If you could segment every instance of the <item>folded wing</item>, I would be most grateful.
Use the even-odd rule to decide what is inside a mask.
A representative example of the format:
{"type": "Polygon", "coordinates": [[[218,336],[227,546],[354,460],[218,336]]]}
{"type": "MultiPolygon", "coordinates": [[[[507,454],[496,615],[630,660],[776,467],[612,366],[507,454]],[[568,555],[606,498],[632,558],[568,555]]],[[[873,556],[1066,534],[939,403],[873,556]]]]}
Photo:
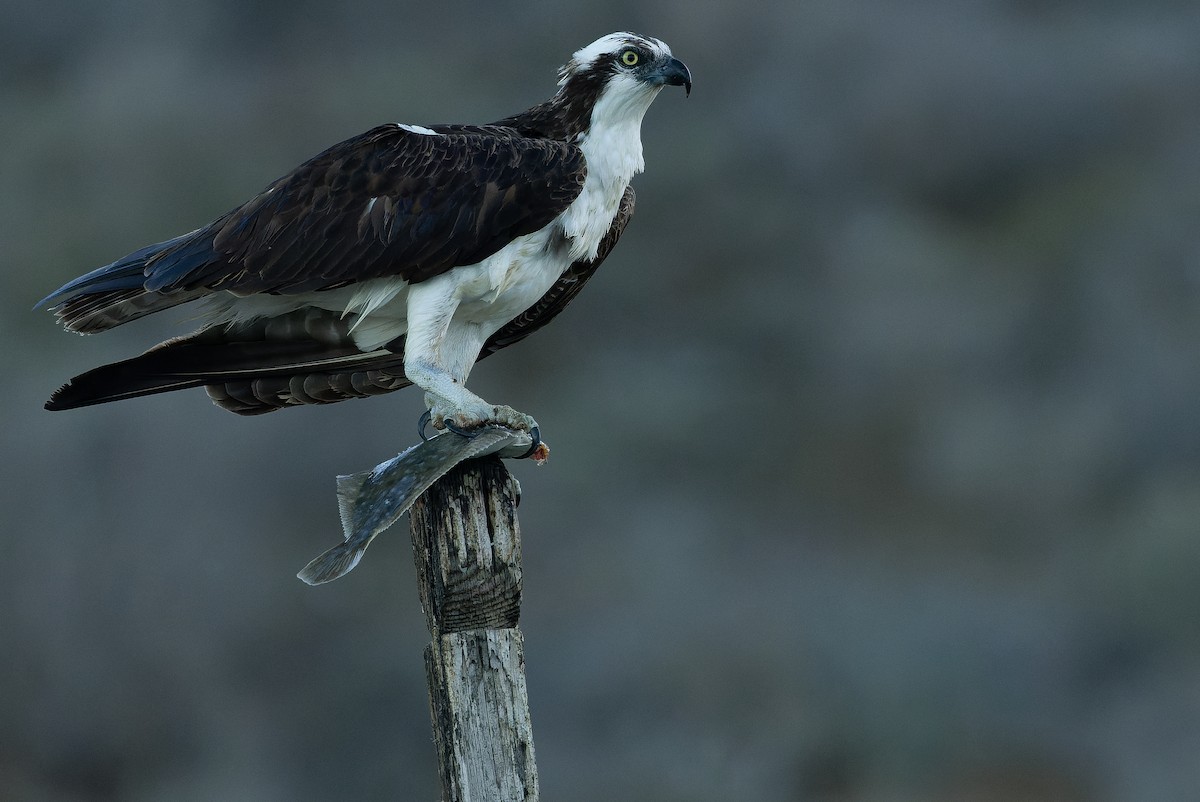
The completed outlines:
{"type": "Polygon", "coordinates": [[[65,285],[39,304],[53,309],[68,329],[83,332],[99,331],[222,290],[241,296],[259,293],[293,295],[334,288],[373,278],[398,277],[414,284],[461,265],[476,264],[517,237],[543,228],[567,207],[581,191],[587,168],[579,148],[566,142],[522,137],[510,128],[446,126],[433,135],[402,125],[384,125],[328,149],[276,181],[250,201],[195,232],[142,249],[65,285]]]}

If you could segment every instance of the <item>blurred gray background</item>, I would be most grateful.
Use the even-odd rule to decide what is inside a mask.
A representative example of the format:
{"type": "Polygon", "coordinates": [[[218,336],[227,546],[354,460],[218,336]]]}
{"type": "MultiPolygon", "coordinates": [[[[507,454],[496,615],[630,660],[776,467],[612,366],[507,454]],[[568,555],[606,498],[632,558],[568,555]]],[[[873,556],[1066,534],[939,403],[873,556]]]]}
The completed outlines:
{"type": "Polygon", "coordinates": [[[476,391],[536,415],[555,451],[549,465],[511,464],[522,483],[528,676],[543,797],[568,800],[1189,800],[1200,794],[1200,11],[1194,2],[936,0],[721,3],[611,1],[591,6],[501,3],[0,0],[0,376],[0,554],[0,798],[10,800],[432,800],[438,795],[421,654],[426,641],[405,525],[384,534],[350,578],[314,590],[293,573],[339,538],[333,476],[368,468],[411,443],[422,402],[415,392],[243,419],[221,412],[199,390],[52,415],[40,406],[69,376],[195,327],[178,309],[90,339],[64,333],[31,304],[67,280],[136,248],[203,225],[324,147],[381,122],[490,121],[544,100],[569,53],[608,31],[628,29],[662,37],[694,71],[695,92],[664,92],[646,118],[637,216],[611,260],[556,324],[473,373],[476,391]]]}

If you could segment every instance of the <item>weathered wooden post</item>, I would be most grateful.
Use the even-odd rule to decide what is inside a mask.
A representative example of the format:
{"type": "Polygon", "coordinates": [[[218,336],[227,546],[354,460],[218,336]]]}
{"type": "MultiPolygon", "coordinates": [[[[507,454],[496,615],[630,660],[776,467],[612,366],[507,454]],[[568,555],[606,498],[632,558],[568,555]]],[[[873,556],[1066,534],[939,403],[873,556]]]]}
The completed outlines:
{"type": "Polygon", "coordinates": [[[519,489],[498,456],[464,461],[432,485],[411,508],[410,522],[419,591],[432,639],[425,652],[432,721],[445,802],[537,802],[539,795],[524,668],[523,637],[517,626],[521,596],[520,536],[516,512],[519,489]]]}

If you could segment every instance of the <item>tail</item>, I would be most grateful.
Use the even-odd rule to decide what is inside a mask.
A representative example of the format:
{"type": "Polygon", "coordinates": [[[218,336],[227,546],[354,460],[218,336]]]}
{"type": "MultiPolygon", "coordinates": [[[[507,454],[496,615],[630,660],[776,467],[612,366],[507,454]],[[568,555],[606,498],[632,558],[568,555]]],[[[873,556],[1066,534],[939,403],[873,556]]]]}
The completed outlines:
{"type": "Polygon", "coordinates": [[[359,543],[343,542],[325,552],[307,564],[296,576],[309,585],[316,585],[326,583],[341,577],[353,569],[360,561],[369,543],[369,541],[359,543]]]}
{"type": "MultiPolygon", "coordinates": [[[[340,516],[345,538],[343,542],[323,553],[308,563],[296,576],[309,585],[322,584],[341,577],[357,566],[370,542],[378,532],[373,529],[365,532],[356,530],[355,525],[354,509],[362,497],[365,483],[376,472],[363,472],[358,474],[337,476],[337,492],[340,516]]],[[[397,517],[405,511],[399,510],[397,517]]]]}
{"type": "Polygon", "coordinates": [[[352,321],[322,310],[308,309],[275,318],[260,318],[238,325],[212,325],[190,335],[170,340],[134,358],[106,365],[76,376],[52,395],[45,407],[53,412],[205,385],[215,404],[238,414],[254,415],[293,405],[326,403],[388,392],[410,384],[403,374],[403,337],[372,353],[359,351],[348,332],[352,321]]]}
{"type": "Polygon", "coordinates": [[[202,264],[215,258],[211,245],[197,230],[173,239],[145,247],[73,280],[41,300],[34,308],[50,308],[62,324],[69,330],[81,333],[96,333],[144,316],[198,298],[208,292],[203,288],[170,292],[148,291],[145,287],[148,267],[161,259],[202,264]]]}

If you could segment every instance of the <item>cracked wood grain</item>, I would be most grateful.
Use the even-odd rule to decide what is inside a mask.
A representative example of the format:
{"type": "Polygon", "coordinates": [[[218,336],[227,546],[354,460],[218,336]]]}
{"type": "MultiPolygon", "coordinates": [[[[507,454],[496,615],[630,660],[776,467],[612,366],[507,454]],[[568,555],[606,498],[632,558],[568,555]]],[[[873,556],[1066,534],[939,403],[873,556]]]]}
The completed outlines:
{"type": "Polygon", "coordinates": [[[445,802],[537,802],[538,787],[524,668],[523,636],[517,626],[521,596],[520,536],[516,513],[518,487],[498,457],[463,462],[432,486],[413,506],[410,520],[420,596],[432,638],[425,654],[433,729],[445,802]]]}

